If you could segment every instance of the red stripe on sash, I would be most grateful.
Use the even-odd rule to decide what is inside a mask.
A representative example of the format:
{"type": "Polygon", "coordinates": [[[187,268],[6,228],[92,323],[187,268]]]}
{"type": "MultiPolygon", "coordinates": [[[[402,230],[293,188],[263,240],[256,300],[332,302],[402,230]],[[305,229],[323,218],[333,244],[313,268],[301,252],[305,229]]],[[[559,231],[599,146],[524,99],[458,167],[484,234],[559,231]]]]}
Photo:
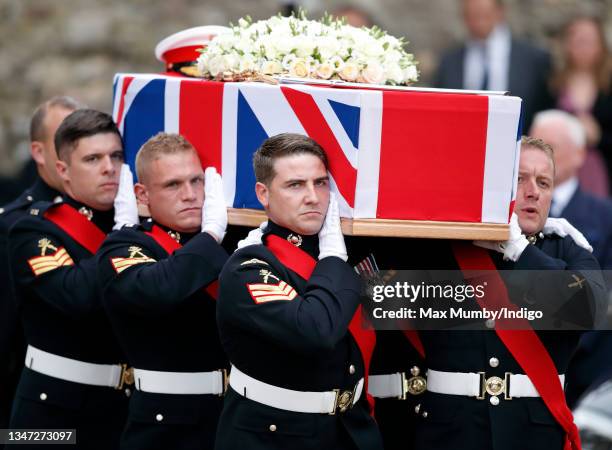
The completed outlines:
{"type": "MultiPolygon", "coordinates": [[[[169,236],[167,232],[154,224],[150,232],[144,232],[154,240],[170,255],[176,250],[182,248],[182,245],[174,239],[169,236]]],[[[215,280],[209,284],[204,289],[213,299],[217,300],[218,294],[218,280],[215,280]]]]}
{"type": "MultiPolygon", "coordinates": [[[[497,335],[533,383],[550,412],[566,433],[564,450],[581,450],[580,437],[571,412],[566,402],[564,393],[558,377],[557,370],[547,350],[535,332],[525,320],[521,325],[520,330],[495,329],[497,335]]],[[[453,242],[453,252],[462,272],[473,270],[487,270],[488,289],[495,293],[493,300],[489,294],[478,300],[481,307],[485,306],[490,309],[505,307],[515,307],[510,303],[506,288],[487,250],[474,246],[470,243],[460,242],[453,242]]]]}
{"type": "Polygon", "coordinates": [[[96,253],[106,236],[94,223],[90,221],[71,206],[64,203],[57,206],[52,206],[44,213],[44,217],[55,224],[61,229],[92,254],[96,253]]]}
{"type": "MultiPolygon", "coordinates": [[[[307,253],[285,240],[275,235],[267,235],[265,244],[281,263],[295,272],[305,280],[309,279],[316,265],[316,260],[307,253]]],[[[360,304],[349,325],[349,330],[360,350],[363,359],[365,370],[365,393],[367,391],[369,368],[376,341],[376,337],[373,330],[364,329],[362,322],[364,320],[360,304]]],[[[367,398],[372,408],[374,405],[374,399],[367,393],[367,398]]]]}

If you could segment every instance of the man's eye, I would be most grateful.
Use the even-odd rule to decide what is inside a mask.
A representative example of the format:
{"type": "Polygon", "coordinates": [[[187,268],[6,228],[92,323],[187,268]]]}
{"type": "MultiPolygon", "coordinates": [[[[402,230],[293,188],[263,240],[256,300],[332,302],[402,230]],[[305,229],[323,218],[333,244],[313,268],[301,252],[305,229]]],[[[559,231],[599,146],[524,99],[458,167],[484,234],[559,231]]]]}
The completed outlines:
{"type": "Polygon", "coordinates": [[[317,186],[327,186],[328,182],[328,180],[318,180],[316,183],[317,186]]]}

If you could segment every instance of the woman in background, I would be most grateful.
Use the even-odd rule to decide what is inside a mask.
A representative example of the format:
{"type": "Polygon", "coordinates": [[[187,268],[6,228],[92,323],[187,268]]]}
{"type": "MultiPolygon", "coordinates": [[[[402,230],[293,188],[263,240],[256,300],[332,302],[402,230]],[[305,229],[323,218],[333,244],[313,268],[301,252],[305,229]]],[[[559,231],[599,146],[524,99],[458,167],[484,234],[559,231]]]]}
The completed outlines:
{"type": "Polygon", "coordinates": [[[562,39],[562,63],[552,78],[552,87],[557,99],[557,106],[577,116],[585,128],[589,150],[585,163],[579,175],[581,187],[586,191],[604,197],[609,195],[609,180],[612,173],[612,95],[610,90],[612,78],[611,60],[601,22],[595,17],[578,17],[572,19],[563,30],[562,39]]]}

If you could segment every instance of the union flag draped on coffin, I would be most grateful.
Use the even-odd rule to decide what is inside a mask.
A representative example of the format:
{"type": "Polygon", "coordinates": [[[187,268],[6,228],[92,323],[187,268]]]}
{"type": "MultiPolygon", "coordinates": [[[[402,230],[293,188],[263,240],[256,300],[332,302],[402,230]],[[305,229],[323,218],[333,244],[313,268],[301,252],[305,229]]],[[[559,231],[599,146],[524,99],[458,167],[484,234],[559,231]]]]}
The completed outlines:
{"type": "Polygon", "coordinates": [[[127,161],[133,166],[136,152],[148,138],[160,131],[181,133],[197,148],[204,166],[214,165],[222,174],[228,207],[261,209],[253,190],[255,180],[251,162],[252,155],[264,139],[283,132],[307,134],[323,146],[329,155],[332,183],[340,198],[341,215],[345,217],[472,222],[507,223],[514,201],[520,130],[521,99],[511,96],[333,88],[304,85],[269,85],[258,83],[224,83],[168,76],[117,74],[114,85],[114,117],[124,137],[127,161]]]}

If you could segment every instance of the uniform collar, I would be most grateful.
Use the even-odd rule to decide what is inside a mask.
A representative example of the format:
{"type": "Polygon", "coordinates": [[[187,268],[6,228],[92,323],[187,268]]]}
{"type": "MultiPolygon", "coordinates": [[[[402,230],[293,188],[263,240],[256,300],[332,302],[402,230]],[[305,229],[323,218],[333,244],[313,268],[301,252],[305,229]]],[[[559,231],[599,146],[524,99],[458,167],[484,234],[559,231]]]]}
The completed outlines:
{"type": "Polygon", "coordinates": [[[104,232],[108,233],[111,231],[114,224],[114,209],[111,208],[109,211],[102,211],[94,209],[72,198],[68,195],[63,195],[63,202],[71,206],[93,223],[104,232]]]}
{"type": "Polygon", "coordinates": [[[181,232],[176,231],[171,228],[161,224],[155,221],[150,217],[146,218],[142,221],[142,227],[147,231],[151,231],[154,225],[156,225],[163,230],[172,238],[180,244],[185,245],[188,241],[200,232],[187,233],[181,232]]]}
{"type": "Polygon", "coordinates": [[[268,221],[268,226],[264,233],[264,237],[271,234],[278,236],[293,244],[297,247],[303,250],[315,259],[318,258],[319,250],[319,242],[318,235],[303,235],[296,233],[269,220],[268,221]]]}
{"type": "Polygon", "coordinates": [[[62,197],[61,193],[50,186],[40,177],[38,177],[35,182],[28,191],[30,196],[32,197],[32,202],[41,201],[61,201],[62,197]]]}

